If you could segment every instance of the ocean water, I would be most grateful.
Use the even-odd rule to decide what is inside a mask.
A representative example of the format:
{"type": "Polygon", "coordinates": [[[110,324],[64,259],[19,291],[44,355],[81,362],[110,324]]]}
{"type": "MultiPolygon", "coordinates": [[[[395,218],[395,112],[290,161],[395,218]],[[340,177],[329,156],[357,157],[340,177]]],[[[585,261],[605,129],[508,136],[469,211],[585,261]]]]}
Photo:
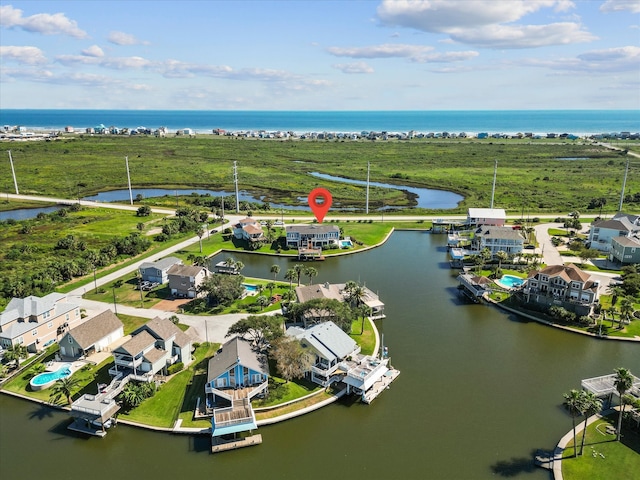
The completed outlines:
{"type": "Polygon", "coordinates": [[[292,131],[297,133],[314,132],[350,132],[373,131],[406,132],[413,130],[417,132],[486,133],[504,133],[531,132],[535,134],[558,133],[569,133],[578,135],[627,131],[640,132],[640,110],[518,110],[496,111],[229,111],[139,110],[38,110],[0,109],[0,127],[21,125],[33,130],[60,130],[67,126],[71,126],[78,130],[101,125],[132,129],[142,126],[153,129],[163,126],[172,131],[183,128],[192,128],[198,133],[211,133],[212,129],[219,128],[229,131],[292,131]]]}

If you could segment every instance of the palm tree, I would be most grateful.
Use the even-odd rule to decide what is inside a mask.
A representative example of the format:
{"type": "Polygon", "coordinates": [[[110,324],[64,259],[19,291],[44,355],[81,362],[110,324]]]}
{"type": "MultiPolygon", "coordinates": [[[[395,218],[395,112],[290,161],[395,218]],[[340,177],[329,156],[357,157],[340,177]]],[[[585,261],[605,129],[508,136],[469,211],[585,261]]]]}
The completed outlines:
{"type": "Polygon", "coordinates": [[[297,285],[300,286],[300,278],[302,274],[304,269],[303,265],[299,264],[295,264],[293,268],[293,269],[295,272],[297,280],[297,285]]]}
{"type": "Polygon", "coordinates": [[[364,331],[364,322],[366,318],[370,315],[372,311],[371,307],[368,306],[364,304],[362,304],[357,308],[357,312],[358,316],[361,316],[362,318],[361,330],[360,335],[362,335],[364,331]]]}
{"type": "Polygon", "coordinates": [[[312,282],[312,278],[318,275],[318,271],[315,267],[309,266],[308,266],[304,268],[304,272],[305,276],[309,277],[309,283],[311,286],[312,282]]]}
{"type": "Polygon", "coordinates": [[[580,454],[581,456],[583,452],[587,427],[587,422],[590,417],[601,411],[602,407],[602,402],[593,392],[581,391],[581,411],[585,418],[581,441],[580,454]]]}
{"type": "Polygon", "coordinates": [[[27,358],[28,354],[27,348],[22,344],[14,344],[7,348],[3,358],[10,362],[15,361],[18,368],[20,364],[20,359],[24,358],[25,359],[27,358]]]}
{"type": "Polygon", "coordinates": [[[576,429],[576,423],[575,418],[581,415],[582,401],[581,394],[579,390],[572,389],[570,392],[563,395],[565,400],[564,404],[567,408],[572,418],[573,427],[574,451],[574,457],[577,457],[576,429]]]}
{"type": "Polygon", "coordinates": [[[613,329],[615,319],[615,315],[617,312],[617,310],[615,306],[614,305],[610,305],[612,306],[607,310],[608,312],[611,316],[611,322],[612,322],[611,326],[613,329]]]}
{"type": "Polygon", "coordinates": [[[502,262],[508,259],[509,256],[506,251],[500,250],[495,255],[498,260],[498,268],[496,274],[500,274],[502,262]]]}
{"type": "Polygon", "coordinates": [[[612,306],[616,305],[618,298],[622,297],[624,295],[624,291],[621,286],[610,284],[608,287],[608,292],[611,296],[611,304],[612,306]]]}
{"type": "Polygon", "coordinates": [[[280,271],[280,266],[276,264],[273,264],[270,269],[270,273],[272,273],[274,277],[274,283],[276,280],[276,278],[280,271]]]}
{"type": "Polygon", "coordinates": [[[200,252],[201,254],[203,250],[202,243],[202,237],[204,236],[205,230],[203,226],[200,226],[196,228],[195,232],[198,237],[199,237],[199,242],[200,252]]]}
{"type": "Polygon", "coordinates": [[[624,297],[620,302],[620,329],[623,325],[623,321],[630,323],[631,316],[634,310],[634,303],[632,297],[624,297]]]}
{"type": "Polygon", "coordinates": [[[625,407],[625,403],[623,399],[624,394],[631,389],[633,382],[633,377],[630,371],[625,368],[615,368],[615,375],[614,386],[615,386],[620,398],[620,409],[618,418],[617,441],[620,441],[621,435],[621,429],[622,419],[625,407]]]}
{"type": "Polygon", "coordinates": [[[270,297],[274,296],[273,295],[273,291],[276,287],[276,283],[274,282],[269,282],[266,284],[266,288],[269,290],[270,294],[270,297]]]}
{"type": "Polygon", "coordinates": [[[235,261],[234,264],[234,266],[238,273],[242,272],[241,271],[245,266],[243,262],[239,261],[235,261]]]}
{"type": "Polygon", "coordinates": [[[284,278],[290,282],[290,291],[292,288],[292,284],[293,280],[297,278],[297,274],[295,270],[292,268],[290,269],[288,269],[285,273],[284,278]]]}
{"type": "Polygon", "coordinates": [[[261,308],[262,311],[266,306],[268,306],[270,302],[268,298],[265,296],[263,295],[261,295],[257,297],[256,302],[261,308]]]}
{"type": "Polygon", "coordinates": [[[50,398],[52,399],[52,403],[58,404],[62,397],[66,398],[68,404],[71,405],[72,401],[72,395],[74,390],[78,387],[79,383],[79,379],[69,376],[57,380],[51,388],[50,398]]]}

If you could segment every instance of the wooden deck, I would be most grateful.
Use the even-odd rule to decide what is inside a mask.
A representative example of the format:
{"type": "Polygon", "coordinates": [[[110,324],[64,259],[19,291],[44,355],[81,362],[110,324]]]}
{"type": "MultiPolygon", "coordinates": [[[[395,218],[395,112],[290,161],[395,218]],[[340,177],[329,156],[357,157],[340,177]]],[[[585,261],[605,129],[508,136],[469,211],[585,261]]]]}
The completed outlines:
{"type": "Polygon", "coordinates": [[[240,439],[229,440],[225,440],[218,438],[214,437],[212,441],[211,453],[216,453],[251,446],[258,445],[262,443],[262,438],[260,434],[250,436],[240,439]]]}

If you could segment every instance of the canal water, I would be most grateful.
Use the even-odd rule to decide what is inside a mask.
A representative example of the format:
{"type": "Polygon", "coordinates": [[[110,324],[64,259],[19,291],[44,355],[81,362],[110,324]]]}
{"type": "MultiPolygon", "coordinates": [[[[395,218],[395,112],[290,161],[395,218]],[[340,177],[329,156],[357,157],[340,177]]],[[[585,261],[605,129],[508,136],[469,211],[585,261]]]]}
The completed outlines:
{"type": "MultiPolygon", "coordinates": [[[[103,439],[86,439],[67,433],[68,415],[0,394],[0,440],[3,478],[15,478],[27,472],[30,476],[73,479],[154,478],[202,478],[209,475],[228,478],[303,479],[349,478],[358,479],[493,479],[498,478],[549,479],[548,473],[531,464],[535,449],[551,449],[572,425],[562,406],[562,394],[580,386],[580,379],[610,373],[618,366],[640,371],[640,345],[591,339],[527,321],[485,305],[468,304],[459,297],[454,273],[446,261],[445,236],[419,232],[395,232],[385,245],[365,253],[313,263],[319,272],[313,283],[359,281],[378,293],[386,305],[387,318],[379,323],[394,366],[402,371],[396,382],[370,405],[343,401],[299,418],[260,429],[263,445],[216,455],[208,454],[209,438],[156,433],[120,425],[103,439]]],[[[295,261],[256,255],[238,254],[233,257],[246,264],[243,275],[270,278],[270,265],[281,265],[280,280],[295,261]]],[[[223,253],[214,262],[227,258],[223,253]]]]}

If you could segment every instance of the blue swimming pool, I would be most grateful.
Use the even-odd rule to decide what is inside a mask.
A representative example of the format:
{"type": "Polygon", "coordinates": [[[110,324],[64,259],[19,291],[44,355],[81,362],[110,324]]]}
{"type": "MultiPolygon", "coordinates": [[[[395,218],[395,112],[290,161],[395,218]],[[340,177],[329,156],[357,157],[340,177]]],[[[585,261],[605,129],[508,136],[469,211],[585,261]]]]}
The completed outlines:
{"type": "Polygon", "coordinates": [[[496,283],[506,288],[515,288],[520,286],[524,283],[524,279],[511,275],[503,275],[496,283]]]}
{"type": "Polygon", "coordinates": [[[31,379],[30,384],[33,390],[39,390],[47,388],[51,385],[56,381],[62,378],[66,378],[72,374],[71,369],[71,364],[62,364],[56,371],[50,372],[46,372],[39,374],[35,376],[31,379]]]}
{"type": "Polygon", "coordinates": [[[248,293],[255,293],[259,290],[258,289],[257,285],[246,284],[242,284],[242,285],[248,293]]]}

